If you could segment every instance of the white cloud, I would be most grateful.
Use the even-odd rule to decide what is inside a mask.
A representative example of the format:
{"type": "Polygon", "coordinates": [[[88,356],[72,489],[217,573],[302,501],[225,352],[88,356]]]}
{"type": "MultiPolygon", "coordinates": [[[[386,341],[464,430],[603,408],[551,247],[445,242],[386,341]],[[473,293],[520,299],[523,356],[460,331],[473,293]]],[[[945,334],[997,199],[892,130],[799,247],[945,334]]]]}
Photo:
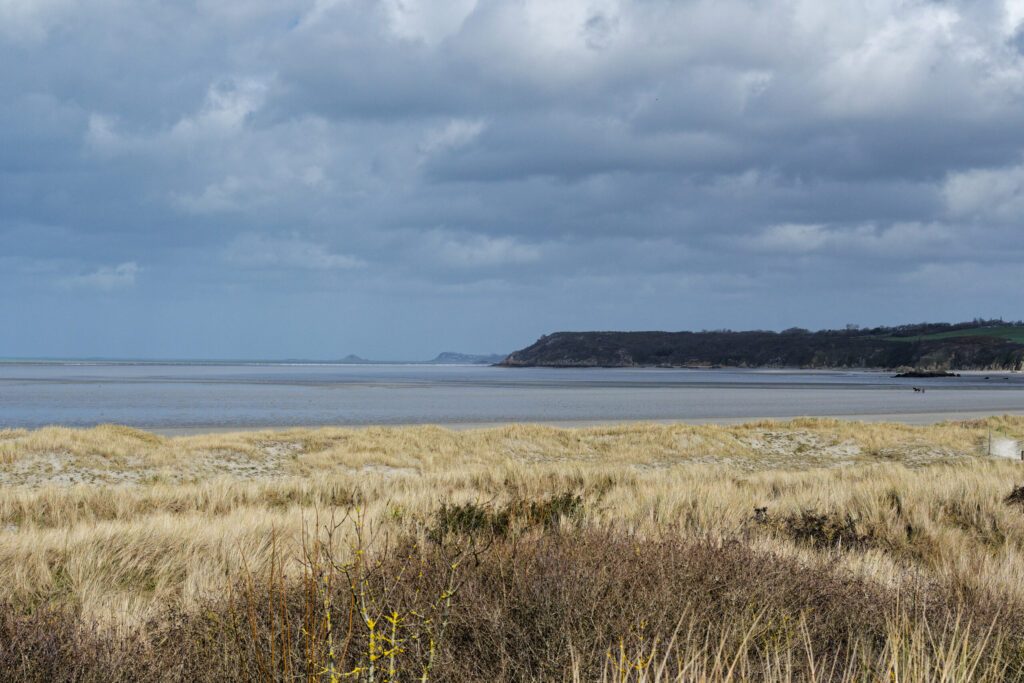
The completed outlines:
{"type": "Polygon", "coordinates": [[[186,211],[199,214],[223,211],[231,211],[241,209],[246,203],[246,195],[250,194],[251,186],[233,174],[220,181],[209,184],[197,193],[178,195],[175,199],[178,206],[186,211]]]}
{"type": "Polygon", "coordinates": [[[947,208],[952,215],[960,218],[1019,222],[1024,213],[1024,164],[1000,169],[977,169],[950,174],[946,181],[943,189],[947,208]]]}
{"type": "Polygon", "coordinates": [[[745,246],[762,251],[795,254],[805,254],[821,252],[833,252],[837,254],[869,254],[884,257],[913,256],[946,248],[956,238],[956,230],[951,226],[939,223],[899,222],[884,226],[871,223],[851,226],[832,226],[820,224],[783,224],[769,227],[750,240],[744,240],[745,246]]]}
{"type": "Polygon", "coordinates": [[[123,137],[115,130],[116,124],[112,117],[92,112],[88,121],[85,140],[88,147],[96,151],[105,154],[115,153],[123,148],[123,137]]]}
{"type": "Polygon", "coordinates": [[[534,49],[552,56],[557,55],[568,56],[574,53],[579,57],[595,46],[595,39],[600,44],[608,44],[610,27],[615,26],[620,4],[619,0],[566,0],[562,2],[550,2],[546,0],[526,0],[522,5],[525,26],[530,38],[528,44],[534,49]]]}
{"type": "Polygon", "coordinates": [[[324,192],[330,190],[331,183],[323,167],[316,162],[303,157],[301,151],[284,150],[274,158],[268,152],[280,150],[262,150],[268,153],[253,164],[250,168],[238,169],[241,175],[230,173],[222,179],[209,183],[197,191],[171,194],[172,203],[178,208],[189,213],[200,214],[241,211],[257,212],[285,196],[296,198],[300,192],[324,192]]]}
{"type": "Polygon", "coordinates": [[[825,105],[831,113],[844,117],[880,114],[889,115],[913,106],[921,100],[923,92],[931,86],[930,72],[942,67],[944,59],[970,58],[969,51],[951,49],[959,37],[953,29],[960,18],[956,8],[929,4],[907,3],[904,8],[887,7],[874,16],[874,26],[864,26],[858,41],[837,51],[832,60],[821,72],[823,87],[827,94],[825,105]]]}
{"type": "Polygon", "coordinates": [[[353,256],[333,252],[323,245],[304,240],[298,237],[278,238],[250,233],[239,236],[230,243],[225,252],[225,257],[228,262],[244,267],[319,270],[332,270],[357,268],[365,266],[365,262],[353,256]]]}
{"type": "Polygon", "coordinates": [[[422,153],[429,154],[465,146],[473,142],[485,128],[485,124],[482,120],[474,119],[451,119],[443,126],[430,129],[420,147],[422,153]]]}
{"type": "Polygon", "coordinates": [[[215,82],[208,87],[203,102],[195,113],[182,117],[168,128],[146,133],[123,132],[114,117],[98,112],[90,113],[85,138],[88,147],[102,154],[143,153],[162,153],[181,154],[196,145],[223,144],[244,130],[250,117],[264,106],[269,85],[266,79],[247,78],[233,79],[229,78],[215,82]]]}
{"type": "Polygon", "coordinates": [[[270,81],[266,79],[222,79],[209,86],[201,105],[169,126],[147,131],[133,130],[114,117],[94,112],[89,116],[84,142],[97,158],[131,157],[153,169],[188,169],[185,173],[174,175],[160,192],[174,208],[193,214],[264,211],[267,206],[288,202],[307,207],[309,196],[333,191],[332,166],[339,152],[336,127],[318,117],[306,116],[276,121],[266,126],[254,125],[250,118],[264,107],[270,81]]]}
{"type": "Polygon", "coordinates": [[[69,288],[81,288],[105,291],[128,288],[135,285],[137,275],[141,269],[135,261],[121,263],[115,266],[103,266],[91,272],[79,275],[66,277],[58,281],[59,285],[69,288]]]}
{"type": "Polygon", "coordinates": [[[1005,0],[1004,11],[1004,34],[1011,37],[1020,27],[1024,19],[1024,0],[1005,0]]]}
{"type": "Polygon", "coordinates": [[[778,251],[803,253],[816,251],[828,242],[829,236],[825,226],[817,224],[783,224],[769,227],[751,241],[751,246],[768,251],[778,251]]]}
{"type": "MultiPolygon", "coordinates": [[[[157,266],[166,291],[231,282],[253,303],[292,277],[297,290],[335,280],[372,254],[373,263],[350,281],[389,281],[387,297],[374,290],[371,299],[398,307],[428,284],[471,286],[491,278],[539,293],[523,307],[542,307],[568,278],[581,274],[620,282],[646,272],[689,278],[759,272],[770,261],[789,293],[812,295],[839,270],[911,271],[917,263],[1016,257],[1024,198],[1024,59],[1020,47],[1024,0],[654,0],[452,0],[235,0],[156,4],[73,0],[0,0],[0,164],[5,170],[0,215],[69,225],[67,238],[0,232],[0,255],[49,260],[66,269],[39,276],[0,267],[0,279],[44,282],[84,272],[68,264],[113,264],[74,282],[92,288],[131,278],[112,265],[145,252],[144,286],[157,266]],[[213,229],[223,236],[213,259],[205,258],[213,229]],[[15,32],[31,41],[10,46],[3,36],[15,32]],[[119,258],[126,234],[136,252],[119,258]],[[242,268],[269,269],[238,279],[242,268]]],[[[628,323],[628,294],[608,298],[609,323],[628,323]]],[[[674,306],[684,297],[651,295],[651,310],[674,306]]],[[[875,296],[866,277],[849,295],[875,296]]]]}
{"type": "Polygon", "coordinates": [[[440,3],[429,0],[383,0],[391,30],[400,37],[411,40],[419,40],[431,45],[437,43],[460,30],[464,22],[477,6],[477,0],[446,0],[440,3]]]}
{"type": "Polygon", "coordinates": [[[487,61],[487,76],[503,82],[529,84],[543,88],[556,88],[561,85],[607,76],[651,56],[644,48],[656,53],[665,48],[661,43],[666,26],[686,21],[670,9],[667,16],[656,17],[653,25],[631,26],[634,20],[643,24],[646,10],[639,7],[642,3],[630,3],[617,0],[521,0],[517,2],[491,2],[481,4],[473,18],[473,35],[459,35],[459,46],[472,59],[487,61]],[[665,20],[665,25],[657,25],[657,20],[665,20]]]}
{"type": "Polygon", "coordinates": [[[250,116],[261,109],[264,105],[269,85],[266,80],[252,78],[228,79],[214,84],[208,88],[205,100],[200,110],[192,116],[183,118],[174,125],[169,134],[172,139],[179,141],[190,142],[216,136],[230,135],[242,129],[250,116]]]}
{"type": "Polygon", "coordinates": [[[425,241],[429,249],[441,263],[449,266],[467,268],[535,263],[543,257],[543,251],[538,245],[523,243],[512,237],[503,236],[498,237],[476,234],[458,234],[444,230],[432,230],[425,235],[425,241]]]}
{"type": "Polygon", "coordinates": [[[37,43],[45,40],[51,30],[75,4],[72,0],[0,0],[0,37],[16,43],[37,43]]]}

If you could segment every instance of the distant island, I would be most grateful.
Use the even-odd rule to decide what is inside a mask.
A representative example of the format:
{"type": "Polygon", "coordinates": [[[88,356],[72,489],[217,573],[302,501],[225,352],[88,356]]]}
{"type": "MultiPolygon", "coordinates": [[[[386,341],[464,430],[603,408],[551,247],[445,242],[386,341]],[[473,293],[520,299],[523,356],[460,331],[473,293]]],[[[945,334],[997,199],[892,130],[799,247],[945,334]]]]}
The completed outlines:
{"type": "Polygon", "coordinates": [[[443,352],[427,363],[436,364],[486,364],[490,365],[502,362],[507,356],[500,354],[470,354],[455,352],[443,352]]]}
{"type": "Polygon", "coordinates": [[[535,343],[506,357],[499,365],[507,367],[633,367],[850,368],[947,372],[953,370],[987,370],[1018,371],[1024,368],[1024,321],[978,320],[961,323],[925,323],[888,327],[861,328],[851,325],[844,329],[812,331],[800,328],[792,328],[781,332],[757,330],[749,331],[720,330],[695,332],[621,332],[611,331],[579,332],[559,332],[543,336],[535,343]]]}
{"type": "Polygon", "coordinates": [[[447,351],[439,354],[434,359],[423,361],[393,361],[371,360],[352,354],[332,362],[340,364],[366,365],[381,364],[423,364],[446,365],[492,365],[501,363],[507,356],[503,354],[473,354],[447,351]]]}

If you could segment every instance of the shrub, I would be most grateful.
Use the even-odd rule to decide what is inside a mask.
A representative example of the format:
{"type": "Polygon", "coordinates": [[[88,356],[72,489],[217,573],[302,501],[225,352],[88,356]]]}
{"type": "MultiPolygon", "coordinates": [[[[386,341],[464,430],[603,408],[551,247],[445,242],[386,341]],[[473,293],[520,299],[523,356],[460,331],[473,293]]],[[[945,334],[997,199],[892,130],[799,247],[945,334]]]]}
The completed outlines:
{"type": "Polygon", "coordinates": [[[856,520],[851,514],[821,513],[806,509],[794,514],[775,516],[769,514],[766,508],[756,508],[753,522],[767,527],[777,533],[798,543],[820,549],[838,548],[853,549],[866,547],[871,544],[870,536],[859,531],[856,520]]]}
{"type": "Polygon", "coordinates": [[[231,593],[193,612],[169,611],[145,627],[118,632],[98,630],[67,610],[44,610],[27,615],[10,606],[0,608],[0,669],[9,680],[40,681],[383,681],[414,680],[462,681],[579,680],[637,681],[730,680],[881,680],[898,671],[899,680],[1020,680],[1020,610],[976,597],[962,603],[946,585],[916,584],[897,591],[848,574],[826,560],[802,561],[755,549],[740,539],[717,542],[687,539],[671,533],[652,539],[614,531],[556,531],[539,525],[527,533],[496,539],[483,550],[404,538],[370,552],[358,544],[352,560],[338,561],[330,537],[307,540],[301,572],[287,576],[278,563],[264,576],[251,576],[231,593]]]}
{"type": "Polygon", "coordinates": [[[1024,485],[1014,486],[1010,493],[1005,497],[1004,502],[1008,505],[1016,505],[1024,507],[1024,485]]]}
{"type": "Polygon", "coordinates": [[[550,531],[557,528],[563,518],[577,522],[581,520],[583,511],[583,498],[569,491],[539,500],[517,500],[499,508],[490,505],[471,502],[460,504],[443,504],[434,515],[433,523],[428,532],[428,537],[435,542],[439,542],[451,535],[479,536],[504,538],[514,529],[521,531],[536,527],[541,527],[550,531]]]}

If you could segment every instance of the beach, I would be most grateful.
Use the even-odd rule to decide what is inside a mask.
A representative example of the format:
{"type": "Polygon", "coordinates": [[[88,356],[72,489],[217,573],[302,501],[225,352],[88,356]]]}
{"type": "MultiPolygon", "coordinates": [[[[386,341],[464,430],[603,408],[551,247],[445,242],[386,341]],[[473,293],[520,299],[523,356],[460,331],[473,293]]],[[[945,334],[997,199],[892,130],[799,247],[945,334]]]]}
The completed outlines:
{"type": "Polygon", "coordinates": [[[530,671],[529,679],[647,681],[653,661],[679,675],[719,681],[758,677],[781,681],[814,680],[811,672],[840,666],[867,681],[886,675],[897,658],[909,681],[930,681],[941,671],[961,671],[953,680],[1004,679],[1008,666],[1024,672],[1016,639],[1024,630],[1024,529],[1021,450],[1024,443],[1024,378],[1015,373],[962,373],[961,377],[905,379],[875,371],[575,369],[266,363],[0,363],[0,640],[16,646],[0,652],[0,664],[27,680],[49,680],[75,670],[77,680],[283,680],[299,669],[314,681],[333,666],[359,672],[384,657],[400,679],[431,670],[439,680],[519,680],[506,671],[530,671]]]}
{"type": "Polygon", "coordinates": [[[50,362],[46,363],[0,363],[0,427],[39,427],[55,424],[83,427],[112,422],[169,434],[290,427],[439,424],[455,427],[524,423],[575,425],[637,421],[734,422],[814,416],[898,420],[918,423],[969,416],[1024,413],[1024,375],[1017,373],[965,373],[955,378],[901,379],[884,372],[859,370],[619,369],[500,368],[484,366],[368,365],[287,363],[50,362]],[[926,393],[913,392],[915,386],[926,388],[926,393]]]}

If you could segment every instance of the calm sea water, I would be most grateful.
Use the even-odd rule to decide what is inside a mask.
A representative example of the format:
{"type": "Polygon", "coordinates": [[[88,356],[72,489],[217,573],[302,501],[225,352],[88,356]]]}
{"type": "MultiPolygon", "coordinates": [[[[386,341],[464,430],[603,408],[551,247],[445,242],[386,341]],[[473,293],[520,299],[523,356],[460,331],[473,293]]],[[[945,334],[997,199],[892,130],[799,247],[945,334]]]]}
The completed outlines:
{"type": "Polygon", "coordinates": [[[301,425],[350,425],[420,423],[466,424],[517,421],[577,422],[619,420],[701,420],[812,415],[892,417],[916,421],[955,415],[1006,412],[1024,413],[1024,375],[1003,373],[967,374],[959,378],[921,380],[897,379],[880,372],[624,369],[513,369],[473,366],[296,364],[280,363],[233,363],[0,362],[0,427],[34,427],[49,424],[83,426],[112,422],[159,430],[301,425]],[[914,385],[928,387],[925,394],[912,392],[914,385]]]}

